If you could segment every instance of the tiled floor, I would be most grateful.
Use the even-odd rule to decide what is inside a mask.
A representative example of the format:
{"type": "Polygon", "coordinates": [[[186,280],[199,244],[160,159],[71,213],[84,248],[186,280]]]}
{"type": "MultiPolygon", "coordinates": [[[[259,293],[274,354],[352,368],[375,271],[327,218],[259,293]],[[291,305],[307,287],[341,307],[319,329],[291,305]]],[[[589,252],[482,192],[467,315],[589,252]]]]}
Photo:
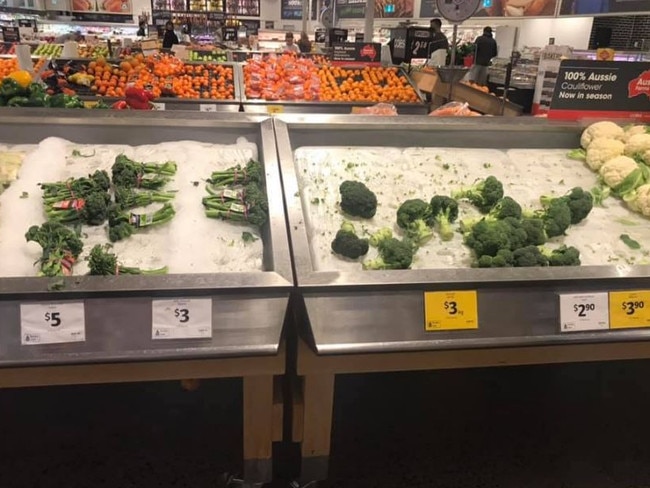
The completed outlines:
{"type": "MultiPolygon", "coordinates": [[[[353,376],[338,378],[330,478],[320,488],[650,488],[650,362],[620,363],[353,376]]],[[[0,488],[215,488],[220,472],[240,470],[241,388],[237,380],[205,382],[197,392],[183,392],[177,383],[70,387],[0,391],[0,488]]]]}

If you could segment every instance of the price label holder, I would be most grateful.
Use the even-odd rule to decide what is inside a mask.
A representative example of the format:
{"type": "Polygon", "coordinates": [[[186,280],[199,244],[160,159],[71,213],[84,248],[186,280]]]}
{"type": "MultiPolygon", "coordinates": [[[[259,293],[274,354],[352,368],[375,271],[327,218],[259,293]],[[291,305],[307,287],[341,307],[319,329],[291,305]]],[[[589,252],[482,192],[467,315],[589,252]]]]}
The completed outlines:
{"type": "Polygon", "coordinates": [[[212,338],[212,299],[199,298],[201,299],[180,299],[158,300],[152,301],[152,340],[174,339],[212,338]]]}
{"type": "Polygon", "coordinates": [[[152,102],[151,104],[154,110],[163,111],[165,110],[165,103],[157,102],[152,102]]]}
{"type": "Polygon", "coordinates": [[[455,330],[478,329],[478,316],[477,291],[444,291],[442,292],[424,292],[425,318],[425,331],[444,331],[455,330]]]}
{"type": "Polygon", "coordinates": [[[574,332],[598,330],[605,330],[609,329],[609,309],[608,294],[604,292],[603,293],[581,294],[562,294],[559,296],[560,302],[560,332],[574,332]]]}
{"type": "Polygon", "coordinates": [[[267,113],[270,114],[280,114],[284,113],[284,107],[281,105],[268,105],[267,108],[267,113]]]}
{"type": "Polygon", "coordinates": [[[54,302],[50,303],[32,303],[20,305],[21,345],[35,345],[78,342],[85,342],[85,308],[83,302],[54,302]]]}
{"type": "Polygon", "coordinates": [[[199,107],[199,111],[202,112],[217,112],[217,105],[215,104],[200,104],[199,107]]]}
{"type": "Polygon", "coordinates": [[[650,327],[650,291],[644,290],[633,291],[609,292],[610,327],[612,329],[641,328],[646,327],[650,327]]]}

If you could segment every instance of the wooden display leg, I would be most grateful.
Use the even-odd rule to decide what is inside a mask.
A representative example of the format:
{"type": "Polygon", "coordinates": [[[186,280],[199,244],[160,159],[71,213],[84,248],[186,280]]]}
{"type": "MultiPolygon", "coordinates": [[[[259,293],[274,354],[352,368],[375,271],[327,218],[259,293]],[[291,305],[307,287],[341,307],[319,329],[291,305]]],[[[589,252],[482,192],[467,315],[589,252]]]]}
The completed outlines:
{"type": "Polygon", "coordinates": [[[303,381],[303,426],[301,452],[302,456],[301,479],[305,481],[323,480],[327,478],[329,461],[331,439],[335,377],[334,373],[305,374],[303,381]]]}
{"type": "Polygon", "coordinates": [[[272,478],[272,447],[274,430],[273,425],[273,386],[274,376],[251,376],[243,378],[243,425],[244,479],[247,484],[270,482],[272,478]]]}

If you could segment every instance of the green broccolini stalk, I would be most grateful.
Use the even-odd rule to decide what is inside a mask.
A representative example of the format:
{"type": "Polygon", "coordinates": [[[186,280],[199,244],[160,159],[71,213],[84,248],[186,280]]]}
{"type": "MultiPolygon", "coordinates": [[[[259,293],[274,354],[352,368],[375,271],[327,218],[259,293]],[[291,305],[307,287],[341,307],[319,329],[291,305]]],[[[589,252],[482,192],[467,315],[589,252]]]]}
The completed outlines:
{"type": "Polygon", "coordinates": [[[175,162],[166,162],[162,164],[146,163],[142,163],[133,160],[122,154],[117,156],[112,167],[112,179],[113,183],[116,187],[129,188],[139,188],[155,190],[160,188],[170,181],[172,177],[176,174],[177,167],[175,162]]]}
{"type": "Polygon", "coordinates": [[[261,163],[251,159],[244,167],[237,165],[222,171],[213,172],[211,176],[208,180],[209,183],[217,187],[237,185],[244,185],[250,182],[254,182],[260,184],[264,182],[264,169],[261,163]]]}
{"type": "Polygon", "coordinates": [[[167,191],[138,191],[132,188],[116,187],[114,192],[115,196],[115,202],[123,209],[128,209],[138,207],[144,207],[154,203],[167,203],[174,199],[176,193],[167,191]]]}
{"type": "Polygon", "coordinates": [[[43,203],[47,206],[60,202],[77,198],[82,198],[91,193],[102,191],[107,191],[110,187],[110,180],[108,174],[104,171],[97,170],[93,174],[86,177],[76,178],[72,178],[62,182],[46,183],[41,183],[40,186],[43,191],[43,203]]]}
{"type": "Polygon", "coordinates": [[[251,182],[244,187],[236,190],[226,189],[219,191],[213,188],[208,187],[208,191],[210,195],[203,198],[202,202],[206,210],[206,216],[213,218],[218,218],[240,222],[246,222],[258,226],[262,226],[268,219],[268,204],[266,194],[256,182],[251,182]]]}
{"type": "Polygon", "coordinates": [[[109,238],[112,243],[126,238],[130,236],[140,228],[164,224],[172,220],[175,214],[175,210],[171,204],[165,203],[161,209],[149,214],[145,214],[127,213],[117,205],[110,206],[108,218],[109,222],[109,238]]]}
{"type": "Polygon", "coordinates": [[[47,220],[67,224],[84,223],[90,225],[100,225],[105,222],[108,216],[108,212],[111,200],[108,193],[101,191],[97,191],[87,195],[85,198],[77,198],[60,202],[46,209],[47,220]]]}
{"type": "Polygon", "coordinates": [[[154,275],[159,275],[166,274],[168,270],[167,266],[160,268],[147,270],[134,267],[123,266],[119,264],[117,257],[114,253],[109,252],[109,245],[103,246],[98,244],[93,247],[90,253],[89,262],[90,275],[154,275]]]}
{"type": "Polygon", "coordinates": [[[83,244],[78,235],[73,231],[67,227],[57,222],[46,222],[40,226],[35,225],[30,228],[25,235],[27,242],[35,242],[39,244],[43,250],[42,257],[37,261],[40,265],[40,276],[68,276],[72,275],[72,268],[83,248],[83,244]]]}

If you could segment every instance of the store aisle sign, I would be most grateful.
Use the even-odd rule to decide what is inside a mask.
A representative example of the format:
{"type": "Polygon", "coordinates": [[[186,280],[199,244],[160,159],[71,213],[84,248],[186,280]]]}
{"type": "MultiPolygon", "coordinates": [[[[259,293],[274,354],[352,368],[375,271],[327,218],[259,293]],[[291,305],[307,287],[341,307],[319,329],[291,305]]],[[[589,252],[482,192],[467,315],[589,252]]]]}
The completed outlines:
{"type": "Polygon", "coordinates": [[[650,121],[650,63],[632,62],[608,62],[581,60],[566,60],[561,63],[548,115],[549,119],[569,120],[613,118],[632,119],[643,121],[650,121]]]}
{"type": "Polygon", "coordinates": [[[18,27],[1,27],[3,37],[3,41],[9,43],[15,43],[20,42],[20,32],[18,27]]]}
{"type": "Polygon", "coordinates": [[[85,342],[85,308],[83,302],[53,302],[49,303],[38,303],[20,304],[21,344],[25,346],[34,345],[79,342],[85,342]]]}
{"type": "Polygon", "coordinates": [[[477,292],[473,290],[469,291],[464,291],[424,292],[424,299],[425,331],[431,332],[436,331],[450,331],[459,330],[478,329],[478,311],[477,292]]]}
{"type": "Polygon", "coordinates": [[[580,332],[598,330],[605,330],[609,329],[609,308],[608,295],[605,291],[601,293],[579,294],[563,294],[559,296],[560,304],[560,332],[580,332]]]}
{"type": "Polygon", "coordinates": [[[152,340],[178,339],[212,338],[212,299],[200,298],[198,299],[184,299],[152,300],[152,340]]]}
{"type": "Polygon", "coordinates": [[[650,327],[650,291],[646,290],[638,290],[636,291],[630,291],[610,292],[609,297],[610,321],[610,329],[644,328],[650,327]]]}

